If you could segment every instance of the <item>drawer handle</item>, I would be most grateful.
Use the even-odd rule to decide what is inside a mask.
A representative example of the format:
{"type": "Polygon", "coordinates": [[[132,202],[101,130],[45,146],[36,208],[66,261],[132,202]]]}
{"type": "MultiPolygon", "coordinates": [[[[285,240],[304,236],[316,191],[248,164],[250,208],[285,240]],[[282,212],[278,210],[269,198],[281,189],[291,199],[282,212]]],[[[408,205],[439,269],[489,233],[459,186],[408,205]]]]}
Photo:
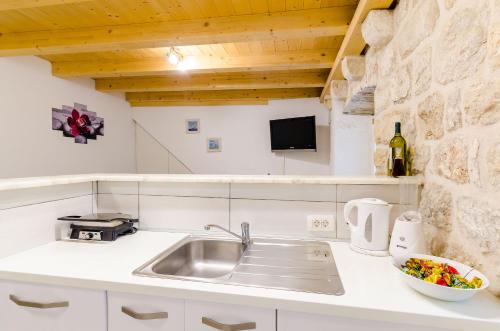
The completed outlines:
{"type": "Polygon", "coordinates": [[[135,319],[140,320],[148,320],[163,319],[167,319],[168,317],[168,313],[166,312],[143,313],[138,313],[127,307],[123,306],[122,307],[122,312],[127,315],[135,319]]]}
{"type": "Polygon", "coordinates": [[[215,329],[223,331],[230,331],[251,330],[256,329],[256,323],[254,322],[250,322],[238,324],[227,324],[221,323],[207,317],[202,317],[202,323],[215,329]]]}
{"type": "Polygon", "coordinates": [[[60,308],[64,308],[69,307],[69,303],[70,302],[66,301],[47,303],[42,303],[22,300],[13,295],[9,295],[9,299],[19,306],[26,307],[41,309],[60,308]]]}

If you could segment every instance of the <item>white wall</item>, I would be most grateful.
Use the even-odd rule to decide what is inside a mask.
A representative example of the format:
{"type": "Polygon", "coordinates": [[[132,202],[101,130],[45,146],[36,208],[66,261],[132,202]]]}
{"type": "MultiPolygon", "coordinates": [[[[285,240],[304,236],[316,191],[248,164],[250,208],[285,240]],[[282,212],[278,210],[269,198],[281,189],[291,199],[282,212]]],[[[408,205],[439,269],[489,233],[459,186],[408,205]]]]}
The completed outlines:
{"type": "Polygon", "coordinates": [[[94,89],[94,81],[90,79],[64,80],[52,76],[50,63],[37,57],[16,57],[12,58],[0,58],[0,178],[97,172],[134,172],[134,133],[130,106],[126,103],[121,95],[111,95],[98,92],[94,89]],[[74,101],[88,105],[88,109],[95,112],[105,120],[105,136],[99,136],[96,141],[89,141],[87,145],[75,144],[73,139],[62,136],[62,132],[51,130],[51,108],[59,108],[63,105],[73,105],[74,101]]]}
{"type": "Polygon", "coordinates": [[[151,108],[141,107],[133,108],[133,118],[174,155],[195,173],[202,174],[269,174],[310,175],[328,175],[330,171],[330,138],[328,116],[328,110],[317,98],[271,101],[269,105],[249,106],[168,107],[151,108]],[[269,120],[289,117],[308,116],[316,114],[318,152],[299,152],[271,153],[269,120]],[[222,137],[222,152],[214,153],[207,153],[206,141],[207,137],[222,137]],[[185,119],[200,119],[201,132],[197,134],[185,134],[185,119]]]}
{"type": "Polygon", "coordinates": [[[189,174],[193,172],[189,169],[183,164],[171,153],[137,123],[135,123],[136,167],[138,173],[150,173],[155,174],[159,173],[180,174],[189,174]]]}
{"type": "Polygon", "coordinates": [[[373,153],[374,148],[373,127],[373,116],[359,115],[351,115],[343,114],[344,100],[339,100],[334,98],[332,101],[331,124],[331,174],[337,176],[361,176],[374,174],[373,153]]]}

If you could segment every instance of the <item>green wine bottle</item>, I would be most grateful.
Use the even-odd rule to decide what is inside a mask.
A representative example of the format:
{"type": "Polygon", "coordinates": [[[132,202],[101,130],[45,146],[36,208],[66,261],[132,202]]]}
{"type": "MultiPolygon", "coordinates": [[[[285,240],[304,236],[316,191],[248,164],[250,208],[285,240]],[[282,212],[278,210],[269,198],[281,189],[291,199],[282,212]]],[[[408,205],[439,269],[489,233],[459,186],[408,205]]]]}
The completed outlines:
{"type": "Polygon", "coordinates": [[[406,174],[406,167],[405,169],[406,164],[405,160],[406,156],[406,143],[405,139],[401,136],[401,123],[396,121],[395,126],[395,135],[391,140],[389,145],[391,150],[392,168],[392,177],[405,176],[406,174]]]}

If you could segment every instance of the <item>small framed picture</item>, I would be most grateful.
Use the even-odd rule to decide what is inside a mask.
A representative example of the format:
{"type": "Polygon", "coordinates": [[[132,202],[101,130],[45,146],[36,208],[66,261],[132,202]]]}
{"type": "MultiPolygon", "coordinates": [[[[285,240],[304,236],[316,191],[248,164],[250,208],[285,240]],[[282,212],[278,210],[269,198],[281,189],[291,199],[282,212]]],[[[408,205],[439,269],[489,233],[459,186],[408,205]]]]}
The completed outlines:
{"type": "Polygon", "coordinates": [[[186,134],[196,134],[200,132],[200,120],[198,119],[189,119],[187,120],[186,121],[186,134]]]}
{"type": "Polygon", "coordinates": [[[210,152],[221,152],[221,138],[208,138],[207,141],[207,151],[210,152]]]}

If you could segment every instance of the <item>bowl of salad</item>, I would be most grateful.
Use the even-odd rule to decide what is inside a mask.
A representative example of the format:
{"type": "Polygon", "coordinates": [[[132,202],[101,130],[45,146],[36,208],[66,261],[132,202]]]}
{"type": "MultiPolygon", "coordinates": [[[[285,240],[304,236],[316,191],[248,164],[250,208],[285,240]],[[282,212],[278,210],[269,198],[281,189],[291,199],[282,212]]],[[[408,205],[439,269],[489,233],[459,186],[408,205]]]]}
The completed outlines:
{"type": "Polygon", "coordinates": [[[398,268],[403,279],[410,287],[423,294],[438,299],[448,301],[461,301],[470,298],[477,293],[485,289],[489,286],[489,281],[481,272],[467,265],[448,259],[431,255],[417,254],[410,254],[412,255],[396,256],[393,260],[394,266],[398,268]]]}

